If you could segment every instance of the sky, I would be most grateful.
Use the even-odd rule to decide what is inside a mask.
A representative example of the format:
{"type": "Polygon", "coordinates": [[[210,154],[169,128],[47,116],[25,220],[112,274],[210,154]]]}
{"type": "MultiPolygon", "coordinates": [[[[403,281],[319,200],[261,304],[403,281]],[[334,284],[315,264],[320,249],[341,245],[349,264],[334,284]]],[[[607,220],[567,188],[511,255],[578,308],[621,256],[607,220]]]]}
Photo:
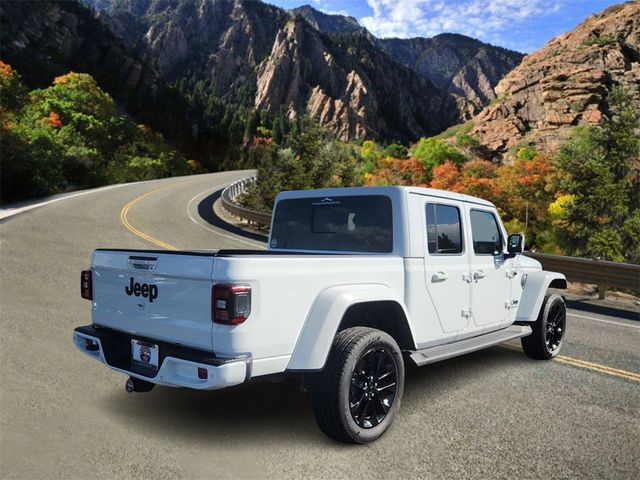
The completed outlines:
{"type": "Polygon", "coordinates": [[[621,2],[607,0],[401,0],[266,0],[267,2],[288,9],[307,4],[327,13],[335,13],[354,16],[361,24],[378,37],[430,37],[445,32],[460,33],[489,43],[525,53],[538,49],[559,34],[573,29],[590,14],[600,12],[609,6],[621,2]]]}

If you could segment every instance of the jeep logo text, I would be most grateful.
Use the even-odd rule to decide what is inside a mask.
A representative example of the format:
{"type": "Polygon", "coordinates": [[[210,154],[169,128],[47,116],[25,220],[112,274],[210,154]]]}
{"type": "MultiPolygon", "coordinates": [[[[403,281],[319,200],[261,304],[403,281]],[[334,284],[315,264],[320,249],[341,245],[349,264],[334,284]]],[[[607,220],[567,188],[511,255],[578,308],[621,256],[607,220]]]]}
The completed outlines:
{"type": "Polygon", "coordinates": [[[154,284],[149,284],[145,283],[141,284],[137,282],[134,283],[134,279],[135,278],[131,277],[129,286],[125,286],[125,293],[129,296],[134,295],[137,297],[141,296],[144,298],[148,298],[151,304],[158,296],[158,286],[154,284]]]}

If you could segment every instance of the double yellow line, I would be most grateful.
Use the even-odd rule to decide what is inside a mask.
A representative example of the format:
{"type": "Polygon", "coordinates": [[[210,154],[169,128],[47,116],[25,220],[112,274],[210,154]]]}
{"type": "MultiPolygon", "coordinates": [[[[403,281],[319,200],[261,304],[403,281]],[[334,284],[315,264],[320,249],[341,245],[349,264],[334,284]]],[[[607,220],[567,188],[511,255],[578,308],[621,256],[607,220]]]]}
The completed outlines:
{"type": "MultiPolygon", "coordinates": [[[[640,382],[640,374],[599,364],[562,355],[559,355],[554,358],[554,361],[581,368],[622,378],[633,381],[640,382]]],[[[501,344],[500,347],[515,351],[522,352],[521,348],[508,344],[501,344]]]]}
{"type": "Polygon", "coordinates": [[[177,247],[157,239],[143,232],[132,225],[128,220],[127,215],[132,207],[141,200],[158,192],[175,185],[167,185],[151,191],[137,197],[132,200],[123,207],[120,213],[120,219],[122,224],[131,232],[135,235],[163,249],[175,251],[177,247]]]}
{"type": "Polygon", "coordinates": [[[577,359],[561,355],[558,355],[555,359],[556,361],[577,367],[586,369],[634,381],[640,382],[640,374],[624,370],[618,369],[595,363],[577,359]]]}

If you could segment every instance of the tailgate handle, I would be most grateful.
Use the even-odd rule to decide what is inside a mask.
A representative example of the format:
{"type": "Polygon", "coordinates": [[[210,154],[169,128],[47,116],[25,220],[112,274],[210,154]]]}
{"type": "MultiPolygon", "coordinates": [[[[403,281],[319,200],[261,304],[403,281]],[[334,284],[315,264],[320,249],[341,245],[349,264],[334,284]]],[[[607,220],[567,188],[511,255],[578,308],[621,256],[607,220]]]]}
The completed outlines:
{"type": "Polygon", "coordinates": [[[152,271],[155,269],[157,261],[157,257],[130,256],[128,260],[128,265],[129,269],[136,270],[152,271]]]}

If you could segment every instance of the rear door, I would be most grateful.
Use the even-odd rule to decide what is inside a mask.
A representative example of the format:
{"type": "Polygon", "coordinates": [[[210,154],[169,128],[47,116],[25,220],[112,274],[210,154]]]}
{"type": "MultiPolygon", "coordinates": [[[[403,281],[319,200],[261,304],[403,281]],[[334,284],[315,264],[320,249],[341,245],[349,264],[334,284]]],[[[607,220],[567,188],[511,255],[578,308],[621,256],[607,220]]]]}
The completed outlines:
{"type": "Polygon", "coordinates": [[[471,296],[469,278],[469,262],[465,246],[464,237],[465,233],[463,228],[464,208],[462,202],[457,202],[453,200],[435,198],[426,200],[425,205],[426,233],[425,270],[427,291],[435,307],[442,328],[445,333],[455,333],[463,330],[468,327],[470,315],[469,311],[471,296]]]}
{"type": "Polygon", "coordinates": [[[506,240],[495,211],[491,208],[466,204],[467,215],[469,222],[471,239],[470,260],[472,287],[472,297],[471,308],[474,321],[477,326],[484,326],[509,323],[509,304],[511,288],[511,267],[512,259],[505,259],[503,254],[506,240]]]}
{"type": "Polygon", "coordinates": [[[93,257],[93,323],[136,335],[182,344],[198,348],[212,349],[211,295],[212,283],[211,279],[214,259],[213,255],[203,254],[139,252],[96,250],[93,257]]]}

